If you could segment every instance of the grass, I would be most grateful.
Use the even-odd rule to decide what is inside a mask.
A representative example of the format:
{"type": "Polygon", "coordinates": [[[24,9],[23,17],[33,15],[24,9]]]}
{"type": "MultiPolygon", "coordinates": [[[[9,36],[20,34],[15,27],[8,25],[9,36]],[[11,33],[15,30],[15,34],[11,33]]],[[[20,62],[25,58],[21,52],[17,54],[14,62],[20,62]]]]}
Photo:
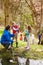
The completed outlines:
{"type": "MultiPolygon", "coordinates": [[[[26,44],[27,43],[19,42],[19,48],[17,48],[19,49],[15,48],[14,51],[17,51],[19,55],[22,55],[23,57],[35,59],[43,59],[43,46],[42,45],[32,44],[30,46],[30,50],[26,50],[25,48],[26,44]]],[[[15,45],[14,44],[14,46],[15,46],[15,45]]]]}
{"type": "Polygon", "coordinates": [[[0,37],[2,35],[3,31],[4,30],[0,30],[0,37]]]}
{"type": "MultiPolygon", "coordinates": [[[[26,50],[25,48],[26,44],[26,42],[20,42],[19,40],[19,48],[14,47],[16,46],[14,42],[13,45],[14,49],[13,50],[15,53],[16,54],[20,56],[22,56],[26,58],[35,59],[43,59],[43,46],[41,45],[33,44],[35,45],[31,44],[30,46],[30,50],[26,50]],[[41,50],[41,51],[40,52],[40,50],[41,50]]],[[[3,53],[3,48],[4,50],[3,45],[2,47],[0,43],[0,49],[2,52],[1,54],[0,52],[0,57],[5,57],[5,59],[7,54],[7,58],[12,56],[10,51],[6,52],[4,51],[3,53]]]]}
{"type": "MultiPolygon", "coordinates": [[[[26,42],[18,41],[18,44],[19,48],[14,47],[17,45],[14,43],[13,44],[13,48],[14,46],[13,52],[14,50],[15,54],[19,54],[17,55],[21,56],[32,59],[43,59],[43,46],[41,45],[34,44],[30,44],[30,50],[26,50],[25,48],[26,44],[26,42]]],[[[3,57],[7,58],[11,58],[12,56],[10,49],[8,52],[4,51],[4,49],[2,45],[0,43],[0,58],[5,58],[3,57]]],[[[0,37],[2,35],[3,31],[1,29],[0,33],[0,37]]]]}

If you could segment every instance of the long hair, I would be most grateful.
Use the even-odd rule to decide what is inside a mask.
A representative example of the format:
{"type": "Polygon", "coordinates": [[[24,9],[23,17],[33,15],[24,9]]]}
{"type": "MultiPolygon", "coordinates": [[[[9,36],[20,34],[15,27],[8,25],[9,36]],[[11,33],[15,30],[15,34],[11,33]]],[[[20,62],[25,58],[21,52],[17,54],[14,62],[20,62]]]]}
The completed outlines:
{"type": "Polygon", "coordinates": [[[28,26],[28,31],[31,32],[31,26],[28,26]]]}

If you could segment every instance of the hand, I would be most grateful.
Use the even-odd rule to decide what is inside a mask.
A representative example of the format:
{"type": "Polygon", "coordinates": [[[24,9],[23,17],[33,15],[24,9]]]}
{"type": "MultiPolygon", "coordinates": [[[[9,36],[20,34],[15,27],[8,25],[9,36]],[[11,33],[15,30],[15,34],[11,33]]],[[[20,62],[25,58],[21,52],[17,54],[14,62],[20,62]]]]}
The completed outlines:
{"type": "Polygon", "coordinates": [[[15,35],[17,36],[18,32],[17,31],[15,35]]]}
{"type": "Polygon", "coordinates": [[[13,40],[13,42],[16,42],[16,40],[13,40]]]}

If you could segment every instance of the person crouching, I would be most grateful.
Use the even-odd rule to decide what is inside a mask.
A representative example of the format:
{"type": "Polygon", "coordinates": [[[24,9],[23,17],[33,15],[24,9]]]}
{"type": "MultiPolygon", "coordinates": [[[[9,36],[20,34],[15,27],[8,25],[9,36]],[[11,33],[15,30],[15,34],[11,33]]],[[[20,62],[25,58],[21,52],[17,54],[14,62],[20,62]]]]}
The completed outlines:
{"type": "Polygon", "coordinates": [[[7,50],[9,47],[13,42],[14,41],[10,38],[15,36],[15,35],[10,33],[10,27],[11,26],[7,25],[3,32],[1,39],[1,43],[7,50]]]}

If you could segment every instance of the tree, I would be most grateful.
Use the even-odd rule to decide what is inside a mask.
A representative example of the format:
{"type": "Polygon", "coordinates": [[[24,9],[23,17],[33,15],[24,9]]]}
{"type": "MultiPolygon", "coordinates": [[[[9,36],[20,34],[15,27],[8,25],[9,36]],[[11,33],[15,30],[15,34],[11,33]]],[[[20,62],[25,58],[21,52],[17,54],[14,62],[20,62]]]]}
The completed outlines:
{"type": "MultiPolygon", "coordinates": [[[[42,16],[43,16],[42,12],[43,8],[42,10],[43,6],[42,8],[43,4],[42,6],[43,2],[42,0],[3,0],[4,6],[5,18],[5,25],[6,25],[10,23],[10,19],[9,21],[10,17],[13,19],[11,20],[16,20],[17,21],[18,20],[19,21],[20,19],[21,22],[26,21],[24,22],[28,21],[27,22],[31,21],[33,24],[33,28],[34,26],[35,30],[37,30],[41,29],[42,25],[42,16]],[[31,20],[30,21],[29,16],[31,16],[31,20]],[[24,20],[23,18],[24,16],[24,20]],[[27,16],[27,14],[28,14],[28,15],[27,16]],[[10,15],[11,15],[12,16],[10,16],[10,15]],[[19,20],[18,19],[19,17],[19,20]]],[[[2,1],[2,0],[1,0],[1,1],[2,1]]]]}
{"type": "Polygon", "coordinates": [[[4,7],[5,19],[5,26],[9,24],[10,23],[9,20],[9,1],[7,0],[2,1],[4,2],[4,7]]]}

